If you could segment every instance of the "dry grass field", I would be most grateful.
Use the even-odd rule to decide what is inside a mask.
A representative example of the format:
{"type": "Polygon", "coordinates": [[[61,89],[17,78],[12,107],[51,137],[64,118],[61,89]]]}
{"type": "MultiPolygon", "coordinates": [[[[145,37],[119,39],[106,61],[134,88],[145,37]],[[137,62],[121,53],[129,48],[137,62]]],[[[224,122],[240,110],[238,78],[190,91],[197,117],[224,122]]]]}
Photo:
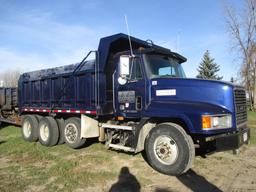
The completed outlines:
{"type": "Polygon", "coordinates": [[[103,145],[92,140],[84,148],[77,150],[69,149],[66,145],[60,145],[50,148],[42,146],[40,143],[27,143],[21,138],[20,127],[6,126],[0,129],[0,192],[11,191],[9,192],[22,191],[81,191],[97,192],[104,191],[149,191],[162,192],[185,191],[256,191],[256,113],[249,113],[249,125],[252,129],[252,136],[250,145],[242,147],[238,155],[234,155],[230,152],[226,152],[216,153],[205,158],[200,157],[196,157],[193,168],[185,174],[178,177],[174,177],[161,174],[153,170],[145,161],[142,154],[134,155],[116,151],[107,150],[103,145]]]}

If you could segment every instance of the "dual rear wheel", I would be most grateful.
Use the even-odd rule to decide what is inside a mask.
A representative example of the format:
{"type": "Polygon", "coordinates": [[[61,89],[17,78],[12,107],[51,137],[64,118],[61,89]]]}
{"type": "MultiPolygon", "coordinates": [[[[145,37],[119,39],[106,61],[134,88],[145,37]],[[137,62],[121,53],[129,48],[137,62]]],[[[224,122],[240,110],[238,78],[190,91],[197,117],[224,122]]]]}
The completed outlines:
{"type": "Polygon", "coordinates": [[[38,128],[39,130],[39,141],[42,145],[47,146],[53,146],[57,144],[59,137],[59,130],[58,125],[54,118],[50,117],[44,117],[40,119],[38,128]]]}
{"type": "Polygon", "coordinates": [[[65,121],[63,132],[64,130],[64,138],[66,143],[69,147],[74,148],[74,149],[79,148],[85,144],[86,140],[85,138],[81,138],[81,123],[79,118],[70,118],[65,121]]]}
{"type": "Polygon", "coordinates": [[[22,135],[24,140],[32,142],[39,140],[40,143],[45,146],[53,146],[57,144],[61,144],[65,143],[72,148],[78,148],[84,145],[85,141],[85,138],[81,138],[81,126],[80,119],[75,117],[70,118],[64,121],[63,119],[55,119],[52,117],[46,116],[48,117],[43,117],[36,115],[25,115],[22,120],[22,135]]]}
{"type": "Polygon", "coordinates": [[[22,118],[22,135],[24,139],[25,140],[31,142],[37,141],[38,139],[38,121],[36,117],[32,115],[27,115],[22,118]]]}

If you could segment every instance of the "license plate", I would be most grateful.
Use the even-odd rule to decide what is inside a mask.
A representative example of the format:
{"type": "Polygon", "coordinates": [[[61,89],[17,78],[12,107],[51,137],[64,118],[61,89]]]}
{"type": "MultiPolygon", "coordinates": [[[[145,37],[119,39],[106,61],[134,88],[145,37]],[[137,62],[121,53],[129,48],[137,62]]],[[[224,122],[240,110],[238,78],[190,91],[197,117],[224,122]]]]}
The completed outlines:
{"type": "Polygon", "coordinates": [[[243,140],[244,142],[248,140],[248,136],[247,132],[245,133],[243,133],[243,140]]]}

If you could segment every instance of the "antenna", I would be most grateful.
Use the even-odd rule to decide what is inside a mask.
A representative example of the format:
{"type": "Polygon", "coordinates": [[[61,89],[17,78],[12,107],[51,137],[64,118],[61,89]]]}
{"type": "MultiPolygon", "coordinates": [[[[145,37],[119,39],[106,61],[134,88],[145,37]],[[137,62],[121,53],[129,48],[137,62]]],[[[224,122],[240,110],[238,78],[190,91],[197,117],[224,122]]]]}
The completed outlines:
{"type": "Polygon", "coordinates": [[[125,19],[126,25],[128,36],[129,43],[131,54],[131,56],[134,56],[133,53],[131,41],[129,29],[128,23],[126,15],[124,15],[125,19]]]}
{"type": "Polygon", "coordinates": [[[180,40],[181,32],[179,31],[177,35],[176,47],[176,51],[179,52],[180,50],[180,40]]]}

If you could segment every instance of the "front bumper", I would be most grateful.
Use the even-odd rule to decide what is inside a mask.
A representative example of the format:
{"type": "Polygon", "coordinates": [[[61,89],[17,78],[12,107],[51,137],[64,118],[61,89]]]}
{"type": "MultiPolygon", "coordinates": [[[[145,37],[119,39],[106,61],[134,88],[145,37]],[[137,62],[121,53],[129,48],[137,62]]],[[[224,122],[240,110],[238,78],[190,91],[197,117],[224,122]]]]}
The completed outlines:
{"type": "Polygon", "coordinates": [[[241,129],[240,131],[233,133],[226,134],[222,135],[215,136],[215,143],[216,151],[223,151],[236,149],[240,148],[243,144],[248,144],[250,139],[250,129],[248,128],[244,128],[246,129],[241,129]]]}
{"type": "Polygon", "coordinates": [[[250,129],[248,128],[243,128],[236,132],[228,133],[217,135],[206,137],[202,137],[197,141],[199,141],[199,145],[198,154],[209,154],[213,152],[217,152],[230,150],[239,149],[242,145],[247,144],[249,143],[250,137],[250,129]]]}

